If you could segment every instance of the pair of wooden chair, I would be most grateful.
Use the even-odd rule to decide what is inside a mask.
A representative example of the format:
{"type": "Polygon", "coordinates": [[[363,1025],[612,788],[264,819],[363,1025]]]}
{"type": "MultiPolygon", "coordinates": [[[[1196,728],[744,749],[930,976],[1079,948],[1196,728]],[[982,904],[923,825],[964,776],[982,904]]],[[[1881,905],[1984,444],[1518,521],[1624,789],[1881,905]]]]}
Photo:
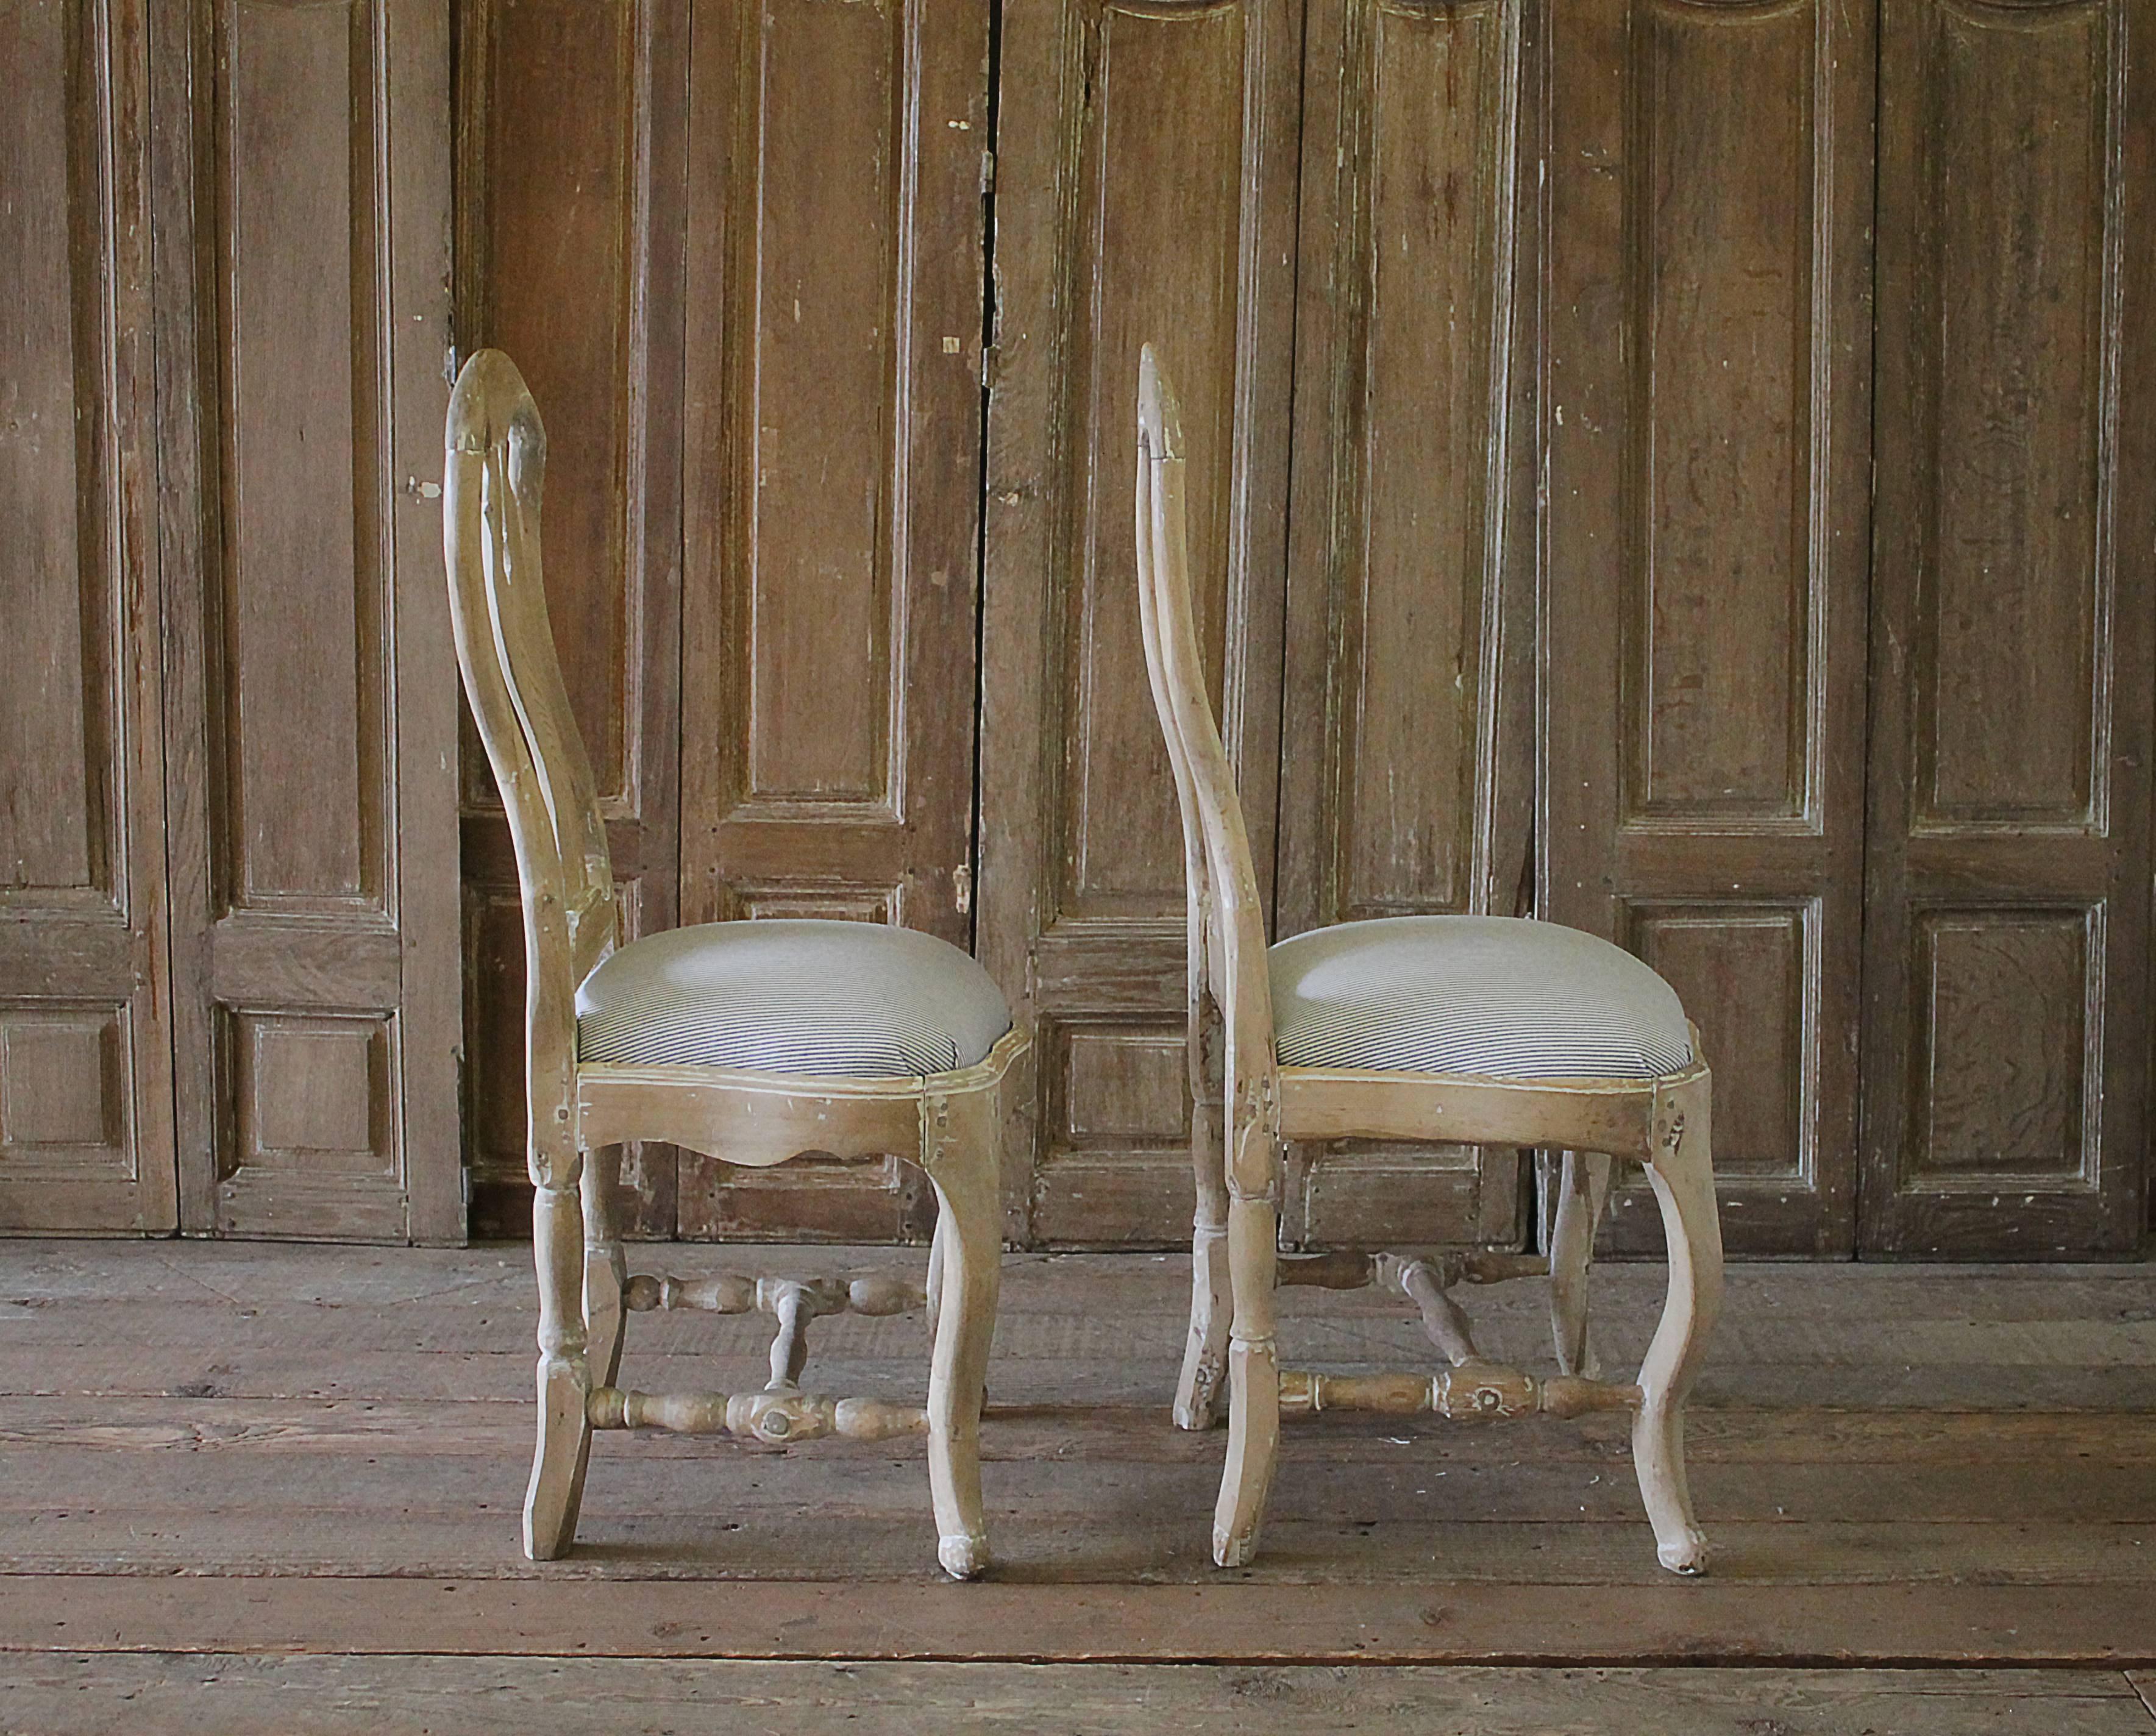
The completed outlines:
{"type": "MultiPolygon", "coordinates": [[[[624,942],[601,815],[547,624],[538,538],[546,443],[536,408],[508,357],[484,351],[465,364],[450,403],[444,495],[446,549],[458,654],[470,703],[506,807],[517,859],[526,938],[527,1112],[540,1305],[537,1441],[523,1517],[526,1554],[557,1557],[572,1540],[593,1430],[647,1426],[786,1444],[832,1434],[871,1440],[925,1431],[942,1566],[963,1579],[987,1565],[978,1435],[999,1276],[998,1087],[1026,1045],[1000,993],[971,958],[930,936],[842,922],[719,922],[624,942]],[[925,1290],[892,1281],[629,1276],[612,1213],[622,1143],[660,1139],[741,1163],[768,1167],[804,1151],[905,1156],[927,1173],[940,1203],[925,1290]],[[624,1308],[770,1312],[777,1322],[768,1384],[757,1392],[648,1394],[617,1386],[624,1308]],[[803,1391],[808,1322],[822,1313],[900,1312],[926,1311],[933,1347],[926,1408],[803,1391]]],[[[1720,1246],[1708,1154],[1709,1076],[1673,992],[1620,948],[1573,931],[1513,919],[1430,917],[1340,925],[1266,948],[1244,822],[1202,676],[1192,608],[1174,398],[1149,348],[1142,362],[1137,496],[1141,603],[1149,671],[1182,805],[1188,872],[1195,1216],[1193,1312],[1173,1415],[1183,1427],[1209,1427],[1225,1400],[1229,1437],[1213,1553],[1226,1566],[1255,1553],[1283,1412],[1361,1407],[1485,1418],[1630,1408],[1640,1482],[1665,1566],[1697,1573],[1706,1557],[1684,1482],[1681,1413],[1720,1291],[1720,1246]],[[1566,1148],[1552,1256],[1277,1254],[1283,1143],[1353,1136],[1566,1148]],[[1586,1346],[1586,1271],[1614,1158],[1646,1165],[1670,1230],[1670,1299],[1635,1386],[1594,1379],[1586,1346]],[[1281,1370],[1271,1320],[1277,1282],[1376,1282],[1414,1300],[1450,1366],[1434,1378],[1343,1377],[1281,1370]],[[1452,1285],[1548,1271],[1561,1374],[1541,1379],[1480,1358],[1452,1285]]]]}

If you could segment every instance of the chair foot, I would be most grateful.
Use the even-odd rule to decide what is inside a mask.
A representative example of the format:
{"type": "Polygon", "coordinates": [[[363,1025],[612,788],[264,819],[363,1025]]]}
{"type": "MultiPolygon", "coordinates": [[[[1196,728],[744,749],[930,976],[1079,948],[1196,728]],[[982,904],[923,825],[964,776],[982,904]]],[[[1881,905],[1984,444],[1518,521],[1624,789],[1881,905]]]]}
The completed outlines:
{"type": "Polygon", "coordinates": [[[939,1543],[938,1558],[944,1572],[954,1579],[963,1581],[974,1579],[983,1574],[990,1564],[990,1554],[985,1533],[960,1534],[942,1536],[939,1543]]]}
{"type": "Polygon", "coordinates": [[[1236,1569],[1248,1565],[1257,1555],[1260,1538],[1255,1530],[1240,1538],[1216,1528],[1213,1535],[1212,1554],[1215,1565],[1225,1569],[1236,1569]]]}
{"type": "Polygon", "coordinates": [[[558,1559],[569,1551],[577,1526],[592,1434],[586,1412],[587,1379],[580,1356],[575,1362],[541,1366],[538,1376],[539,1425],[533,1464],[523,1509],[522,1537],[526,1557],[535,1561],[558,1559]]]}
{"type": "Polygon", "coordinates": [[[1696,1528],[1687,1528],[1680,1537],[1657,1543],[1657,1557],[1661,1565],[1670,1571],[1687,1577],[1703,1576],[1709,1569],[1710,1554],[1707,1537],[1696,1528]]]}
{"type": "Polygon", "coordinates": [[[1683,1449],[1683,1420],[1681,1408],[1657,1406],[1650,1394],[1635,1417],[1633,1448],[1636,1475],[1656,1541],[1658,1561],[1663,1568],[1685,1576],[1700,1576],[1707,1573],[1710,1552],[1707,1538],[1696,1520],[1688,1487],[1683,1449]]]}

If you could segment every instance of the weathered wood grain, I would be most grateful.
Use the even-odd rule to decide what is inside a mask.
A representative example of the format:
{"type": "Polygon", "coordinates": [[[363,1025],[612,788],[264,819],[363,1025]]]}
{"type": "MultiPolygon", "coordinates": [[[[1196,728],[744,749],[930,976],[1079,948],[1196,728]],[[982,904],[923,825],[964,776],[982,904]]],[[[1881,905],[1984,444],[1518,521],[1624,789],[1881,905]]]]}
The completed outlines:
{"type": "Polygon", "coordinates": [[[0,251],[15,288],[0,319],[0,379],[6,404],[0,439],[0,593],[9,625],[7,670],[0,681],[0,1232],[169,1232],[177,1221],[165,856],[164,683],[155,410],[151,204],[149,8],[134,0],[12,7],[1,27],[11,90],[0,127],[0,251]]]}
{"type": "MultiPolygon", "coordinates": [[[[1293,443],[1278,824],[1277,936],[1356,918],[1444,911],[1519,914],[1531,881],[1533,824],[1537,256],[1539,8],[1511,3],[1434,11],[1311,0],[1305,32],[1293,443]]],[[[1425,1238],[1518,1245],[1524,1167],[1510,1155],[1478,1162],[1467,1151],[1342,1140],[1291,1148],[1281,1217],[1286,1246],[1425,1238]]]]}
{"type": "Polygon", "coordinates": [[[492,1582],[465,1579],[233,1579],[217,1583],[171,1575],[0,1575],[0,1652],[333,1652],[402,1657],[421,1631],[434,1656],[793,1658],[1137,1662],[1199,1657],[1233,1663],[1563,1662],[1574,1665],[1893,1662],[2155,1665],[2156,1592],[2142,1587],[2061,1597],[2050,1590],[1981,1585],[1787,1588],[1663,1580],[1603,1592],[1575,1585],[1455,1585],[1425,1577],[1414,1589],[1240,1584],[1214,1577],[1199,1584],[1103,1587],[941,1584],[920,1577],[899,1596],[890,1587],[747,1582],[492,1582]]]}
{"type": "MultiPolygon", "coordinates": [[[[546,531],[556,556],[550,579],[571,703],[595,759],[627,929],[632,936],[671,927],[678,918],[681,469],[681,425],[688,7],[675,3],[614,10],[567,3],[479,3],[454,8],[458,75],[457,331],[464,352],[493,343],[518,357],[553,420],[555,478],[546,531]]],[[[515,868],[499,799],[468,721],[461,739],[465,1069],[463,1104],[478,1233],[527,1235],[531,1221],[521,1085],[524,970],[515,868]]],[[[624,1158],[628,1233],[671,1235],[675,1219],[675,1153],[665,1145],[635,1146],[624,1158]]]]}
{"type": "Polygon", "coordinates": [[[2156,352],[2145,339],[2156,305],[2156,261],[2131,239],[2148,229],[2156,167],[2156,83],[2126,45],[2156,25],[2147,0],[2099,8],[1969,11],[1944,0],[1886,0],[1880,8],[1876,465],[1871,606],[1871,676],[1864,959],[1862,1221],[1865,1245],[1892,1254],[1991,1253],[2037,1259],[2136,1246],[2147,1231],[2151,737],[2156,725],[2148,551],[2156,533],[2156,352]]]}
{"type": "Polygon", "coordinates": [[[1579,1736],[1614,1729],[1652,1729],[1660,1736],[1960,1736],[1979,1728],[1993,1736],[2146,1736],[2152,1721],[2126,1675],[2116,1671],[1537,1670],[1520,1668],[946,1665],[475,1656],[376,1659],[254,1656],[227,1652],[38,1658],[0,1689],[0,1724],[66,1735],[121,1720],[186,1736],[288,1736],[299,1716],[312,1736],[377,1736],[380,1731],[452,1728],[472,1736],[524,1736],[536,1719],[561,1736],[623,1736],[777,1722],[798,1736],[868,1727],[891,1736],[944,1736],[948,1731],[1035,1733],[1050,1719],[1058,1736],[1114,1736],[1137,1728],[1173,1728],[1204,1736],[1238,1736],[1258,1725],[1277,1736],[1579,1736]]]}
{"type": "MultiPolygon", "coordinates": [[[[1169,1426],[1184,1274],[1150,1256],[1014,1256],[982,1441],[986,1511],[1004,1559],[995,1581],[945,1597],[927,1570],[917,1446],[829,1441],[798,1452],[696,1439],[603,1439],[578,1550],[537,1566],[517,1554],[518,1444],[529,1427],[531,1297],[521,1253],[22,1243],[0,1251],[0,1648],[54,1652],[0,1679],[52,1681],[57,1659],[105,1650],[357,1652],[461,1654],[951,1657],[1388,1661],[2148,1662],[2156,1623],[2154,1273],[2131,1267],[1945,1274],[1896,1268],[1738,1267],[1731,1296],[1747,1348],[1708,1372],[1687,1429],[1694,1493],[1723,1545],[1717,1584],[1663,1584],[1638,1518],[1621,1416],[1497,1429],[1328,1414],[1286,1428],[1267,1555],[1242,1579],[1209,1566],[1206,1518],[1220,1442],[1169,1426]]],[[[768,1352],[754,1317],[660,1311],[642,1316],[624,1377],[649,1389],[755,1384],[768,1352]]],[[[848,1314],[822,1319],[813,1371],[825,1389],[921,1398],[921,1321],[848,1314]]],[[[1412,1348],[1420,1334],[1410,1311],[1369,1292],[1281,1297],[1287,1342],[1355,1367],[1412,1348]]],[[[1637,1345],[1653,1315],[1660,1272],[1615,1265],[1596,1277],[1611,1344],[1637,1345]]],[[[1484,1336],[1533,1357],[1547,1340],[1538,1286],[1491,1290],[1484,1336]]],[[[827,1248],[787,1256],[803,1273],[898,1271],[919,1257],[827,1248]]],[[[1727,1711],[1805,1729],[1802,1704],[1745,1712],[1741,1695],[1727,1711]]],[[[1947,1697],[1911,1701],[1968,1722],[1987,1716],[1947,1697]]],[[[2050,1728],[2106,1729],[2077,1700],[2050,1728]]]]}
{"type": "Polygon", "coordinates": [[[194,1233],[457,1242],[465,1235],[455,1122],[454,698],[439,557],[439,506],[419,483],[437,475],[449,311],[448,8],[432,0],[399,0],[362,29],[331,11],[192,5],[151,43],[152,224],[158,267],[160,521],[172,1025],[182,1225],[194,1233]]]}
{"type": "Polygon", "coordinates": [[[984,546],[978,953],[1038,1037],[1034,1101],[1016,1105],[1006,1143],[1005,1234],[1031,1246],[1158,1246],[1175,1239],[1191,1211],[1183,1078],[1182,845],[1173,779],[1152,716],[1128,537],[1133,390],[1141,344],[1159,342],[1185,381],[1206,445],[1192,490],[1206,670],[1219,693],[1270,881],[1279,736],[1293,344],[1301,0],[1235,0],[1219,6],[1134,9],[1090,0],[1007,8],[1000,44],[984,546]]]}
{"type": "MultiPolygon", "coordinates": [[[[1750,1252],[1845,1253],[1854,1247],[1857,1066],[1847,1035],[1857,1024],[1864,818],[1874,17],[1870,5],[1683,6],[1593,0],[1550,13],[1543,291],[1548,306],[1539,441],[1546,455],[1545,602],[1537,646],[1545,697],[1539,766],[1538,914],[1616,939],[1652,963],[1679,989],[1717,1073],[1717,1183],[1730,1246],[1750,1252]]],[[[1655,1202],[1636,1185],[1618,1190],[1609,1239],[1633,1248],[1659,1240],[1655,1202]]]]}

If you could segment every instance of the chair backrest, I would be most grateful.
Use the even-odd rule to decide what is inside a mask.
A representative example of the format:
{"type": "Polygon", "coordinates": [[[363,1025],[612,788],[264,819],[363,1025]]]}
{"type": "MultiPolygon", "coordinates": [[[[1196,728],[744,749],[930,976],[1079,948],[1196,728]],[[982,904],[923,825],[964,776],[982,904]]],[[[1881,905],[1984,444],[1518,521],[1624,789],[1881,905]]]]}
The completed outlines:
{"type": "Polygon", "coordinates": [[[527,945],[527,1072],[533,1140],[542,1142],[566,1129],[555,1112],[573,1093],[576,986],[616,943],[618,916],[609,855],[592,768],[570,707],[546,612],[541,559],[541,515],[547,442],[537,407],[515,364],[501,351],[481,350],[461,369],[447,413],[444,492],[444,546],[456,648],[466,695],[506,809],[517,863],[527,945]]]}
{"type": "Polygon", "coordinates": [[[1190,579],[1184,487],[1185,465],[1178,400],[1151,345],[1141,356],[1136,501],[1138,586],[1148,674],[1174,776],[1183,824],[1191,945],[1204,951],[1201,979],[1221,1009],[1229,1039],[1226,1058],[1230,1095],[1270,1095],[1274,1068],[1272,1014],[1263,914],[1245,824],[1230,763],[1206,687],[1190,579]]]}

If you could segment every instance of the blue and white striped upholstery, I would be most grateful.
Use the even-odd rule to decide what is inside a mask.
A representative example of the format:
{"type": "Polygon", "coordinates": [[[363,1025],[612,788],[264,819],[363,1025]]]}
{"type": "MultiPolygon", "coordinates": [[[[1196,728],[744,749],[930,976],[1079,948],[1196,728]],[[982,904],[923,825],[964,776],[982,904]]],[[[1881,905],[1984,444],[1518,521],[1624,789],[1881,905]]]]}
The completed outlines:
{"type": "Polygon", "coordinates": [[[1002,994],[983,969],[965,953],[932,936],[886,926],[832,919],[717,922],[663,932],[619,950],[595,968],[577,992],[579,1058],[583,1063],[706,1066],[773,1072],[881,1078],[950,1072],[980,1062],[1013,1023],[1002,994]]]}
{"type": "Polygon", "coordinates": [[[1649,1079],[1683,1070],[1693,1063],[1686,1019],[1676,993],[1651,968],[1613,944],[1579,931],[1537,920],[1436,915],[1360,921],[1313,931],[1273,946],[1269,958],[1279,1061],[1283,1066],[1379,1070],[1538,1080],[1573,1078],[1649,1079]]]}

